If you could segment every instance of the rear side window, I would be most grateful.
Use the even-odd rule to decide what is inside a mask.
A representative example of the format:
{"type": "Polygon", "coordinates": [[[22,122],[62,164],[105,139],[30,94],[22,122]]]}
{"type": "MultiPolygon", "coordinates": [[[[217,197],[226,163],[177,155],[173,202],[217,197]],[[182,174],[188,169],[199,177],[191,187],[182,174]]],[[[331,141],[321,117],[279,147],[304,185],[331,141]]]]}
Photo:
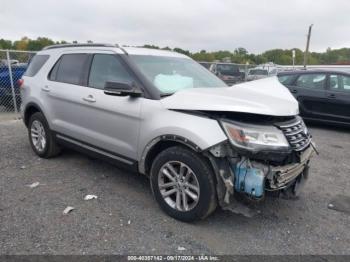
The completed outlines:
{"type": "Polygon", "coordinates": [[[115,55],[103,54],[95,54],[92,63],[89,77],[88,86],[100,89],[103,89],[107,81],[114,82],[132,82],[133,80],[132,76],[131,76],[123,65],[115,55]]]}
{"type": "Polygon", "coordinates": [[[341,75],[330,75],[330,87],[332,90],[345,91],[350,92],[350,78],[349,76],[341,75]]]}
{"type": "Polygon", "coordinates": [[[315,89],[324,89],[325,84],[326,76],[325,74],[302,74],[304,75],[300,75],[296,82],[296,86],[304,88],[315,89]]]}
{"type": "Polygon", "coordinates": [[[64,54],[60,59],[53,68],[49,77],[50,80],[78,85],[81,84],[81,80],[84,72],[85,66],[89,55],[83,54],[64,54]]]}
{"type": "Polygon", "coordinates": [[[29,63],[28,67],[24,75],[27,76],[32,77],[36,75],[48,59],[49,57],[49,55],[35,55],[31,60],[29,63]]]}
{"type": "Polygon", "coordinates": [[[350,92],[350,77],[348,76],[342,76],[343,84],[343,89],[349,92],[350,92]]]}

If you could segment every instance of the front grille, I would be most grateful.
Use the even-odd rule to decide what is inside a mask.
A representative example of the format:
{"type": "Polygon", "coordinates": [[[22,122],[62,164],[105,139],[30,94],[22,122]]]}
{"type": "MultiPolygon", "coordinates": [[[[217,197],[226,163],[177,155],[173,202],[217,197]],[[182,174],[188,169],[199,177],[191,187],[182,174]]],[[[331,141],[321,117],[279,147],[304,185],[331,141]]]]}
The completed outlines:
{"type": "Polygon", "coordinates": [[[288,141],[293,150],[297,151],[301,151],[305,149],[310,143],[311,141],[311,137],[307,130],[307,129],[304,123],[301,118],[295,118],[293,122],[287,123],[278,124],[278,127],[282,130],[288,141]]]}

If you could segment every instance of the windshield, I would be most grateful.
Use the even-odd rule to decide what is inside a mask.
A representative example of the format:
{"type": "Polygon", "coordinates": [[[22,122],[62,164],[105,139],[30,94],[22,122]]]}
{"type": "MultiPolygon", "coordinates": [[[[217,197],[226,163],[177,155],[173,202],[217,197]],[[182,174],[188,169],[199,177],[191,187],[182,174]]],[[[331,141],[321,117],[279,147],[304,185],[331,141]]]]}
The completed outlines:
{"type": "Polygon", "coordinates": [[[197,88],[203,88],[226,87],[227,85],[222,81],[198,63],[190,59],[186,58],[143,55],[129,55],[133,60],[144,75],[164,94],[172,94],[182,89],[197,88]]]}
{"type": "Polygon", "coordinates": [[[250,75],[268,75],[268,71],[267,70],[259,69],[251,69],[249,72],[250,75]]]}

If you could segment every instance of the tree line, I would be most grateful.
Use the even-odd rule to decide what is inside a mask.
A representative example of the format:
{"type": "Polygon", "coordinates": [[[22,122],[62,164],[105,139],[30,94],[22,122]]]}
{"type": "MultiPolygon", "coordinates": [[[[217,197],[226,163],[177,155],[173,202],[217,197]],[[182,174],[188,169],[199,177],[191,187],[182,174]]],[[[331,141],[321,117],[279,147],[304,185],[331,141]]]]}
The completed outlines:
{"type": "MultiPolygon", "coordinates": [[[[189,56],[198,61],[205,61],[209,62],[218,61],[230,61],[234,63],[239,63],[243,64],[247,63],[252,64],[260,64],[270,62],[282,65],[292,65],[292,49],[274,49],[268,50],[260,54],[249,53],[244,47],[238,47],[232,51],[224,50],[209,52],[205,50],[202,50],[198,52],[191,52],[178,47],[173,48],[167,47],[161,47],[147,44],[141,47],[166,50],[172,50],[189,56]]],[[[4,39],[0,39],[0,49],[24,50],[37,51],[49,45],[60,44],[65,44],[69,42],[65,41],[54,41],[51,39],[44,37],[39,37],[36,39],[31,39],[27,37],[24,37],[19,40],[13,41],[4,39]]],[[[350,64],[350,48],[345,48],[335,49],[327,48],[326,52],[310,52],[308,60],[308,64],[350,64]]],[[[294,47],[295,53],[295,64],[299,65],[303,63],[304,52],[300,49],[294,47]]],[[[87,43],[93,43],[90,39],[87,43]]],[[[77,41],[73,41],[72,43],[77,43],[77,41]]]]}

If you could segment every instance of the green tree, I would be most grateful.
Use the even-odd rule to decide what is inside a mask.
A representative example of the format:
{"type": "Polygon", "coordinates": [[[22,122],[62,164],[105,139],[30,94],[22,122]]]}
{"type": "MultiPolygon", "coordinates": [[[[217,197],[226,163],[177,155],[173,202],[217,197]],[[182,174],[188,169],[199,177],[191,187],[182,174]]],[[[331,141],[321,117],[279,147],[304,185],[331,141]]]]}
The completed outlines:
{"type": "Polygon", "coordinates": [[[157,46],[148,44],[146,44],[141,47],[145,48],[156,49],[161,49],[157,46]]]}
{"type": "Polygon", "coordinates": [[[14,48],[12,46],[12,41],[10,40],[0,39],[0,49],[10,49],[14,48]]]}
{"type": "Polygon", "coordinates": [[[202,51],[192,54],[192,58],[197,61],[200,61],[211,62],[215,60],[215,56],[211,53],[208,53],[204,50],[200,50],[202,51]]]}
{"type": "Polygon", "coordinates": [[[254,56],[253,54],[253,58],[252,56],[251,61],[255,64],[263,64],[268,62],[268,60],[265,56],[261,55],[258,55],[254,56]]]}
{"type": "Polygon", "coordinates": [[[41,50],[45,47],[50,45],[54,45],[55,43],[54,41],[48,38],[44,37],[39,37],[35,40],[33,40],[29,39],[27,46],[27,50],[37,51],[41,50]]]}
{"type": "Polygon", "coordinates": [[[248,52],[245,48],[241,47],[238,48],[237,47],[234,51],[234,54],[242,56],[246,56],[248,53],[248,52]]]}
{"type": "Polygon", "coordinates": [[[13,45],[14,49],[19,50],[28,50],[27,48],[29,40],[31,40],[27,37],[22,37],[21,40],[15,41],[13,45]]]}
{"type": "MultiPolygon", "coordinates": [[[[233,52],[226,50],[222,50],[211,52],[204,50],[198,52],[192,53],[190,51],[177,47],[173,49],[167,46],[162,48],[155,45],[146,44],[142,47],[155,49],[170,50],[187,55],[198,61],[206,61],[211,62],[216,60],[221,61],[224,59],[230,59],[232,62],[244,64],[247,62],[251,64],[259,64],[268,62],[272,62],[283,65],[292,65],[292,50],[294,49],[296,54],[295,59],[295,64],[300,65],[303,63],[304,53],[301,49],[296,48],[290,49],[274,49],[268,50],[260,54],[254,54],[250,53],[243,47],[237,47],[233,52]]],[[[22,37],[21,39],[13,42],[10,40],[4,39],[0,39],[0,49],[6,49],[27,50],[36,51],[41,49],[48,45],[59,44],[64,44],[68,42],[62,40],[58,41],[54,41],[46,37],[39,37],[36,39],[30,39],[27,37],[22,37]]],[[[350,48],[345,48],[335,49],[327,48],[326,52],[310,52],[308,62],[310,64],[350,64],[350,48]]],[[[77,41],[73,41],[73,43],[78,43],[77,41]]]]}
{"type": "Polygon", "coordinates": [[[167,46],[160,49],[165,50],[171,51],[171,48],[167,46]]]}
{"type": "Polygon", "coordinates": [[[191,55],[190,51],[186,50],[176,47],[172,50],[174,51],[188,56],[192,56],[191,55]]]}

